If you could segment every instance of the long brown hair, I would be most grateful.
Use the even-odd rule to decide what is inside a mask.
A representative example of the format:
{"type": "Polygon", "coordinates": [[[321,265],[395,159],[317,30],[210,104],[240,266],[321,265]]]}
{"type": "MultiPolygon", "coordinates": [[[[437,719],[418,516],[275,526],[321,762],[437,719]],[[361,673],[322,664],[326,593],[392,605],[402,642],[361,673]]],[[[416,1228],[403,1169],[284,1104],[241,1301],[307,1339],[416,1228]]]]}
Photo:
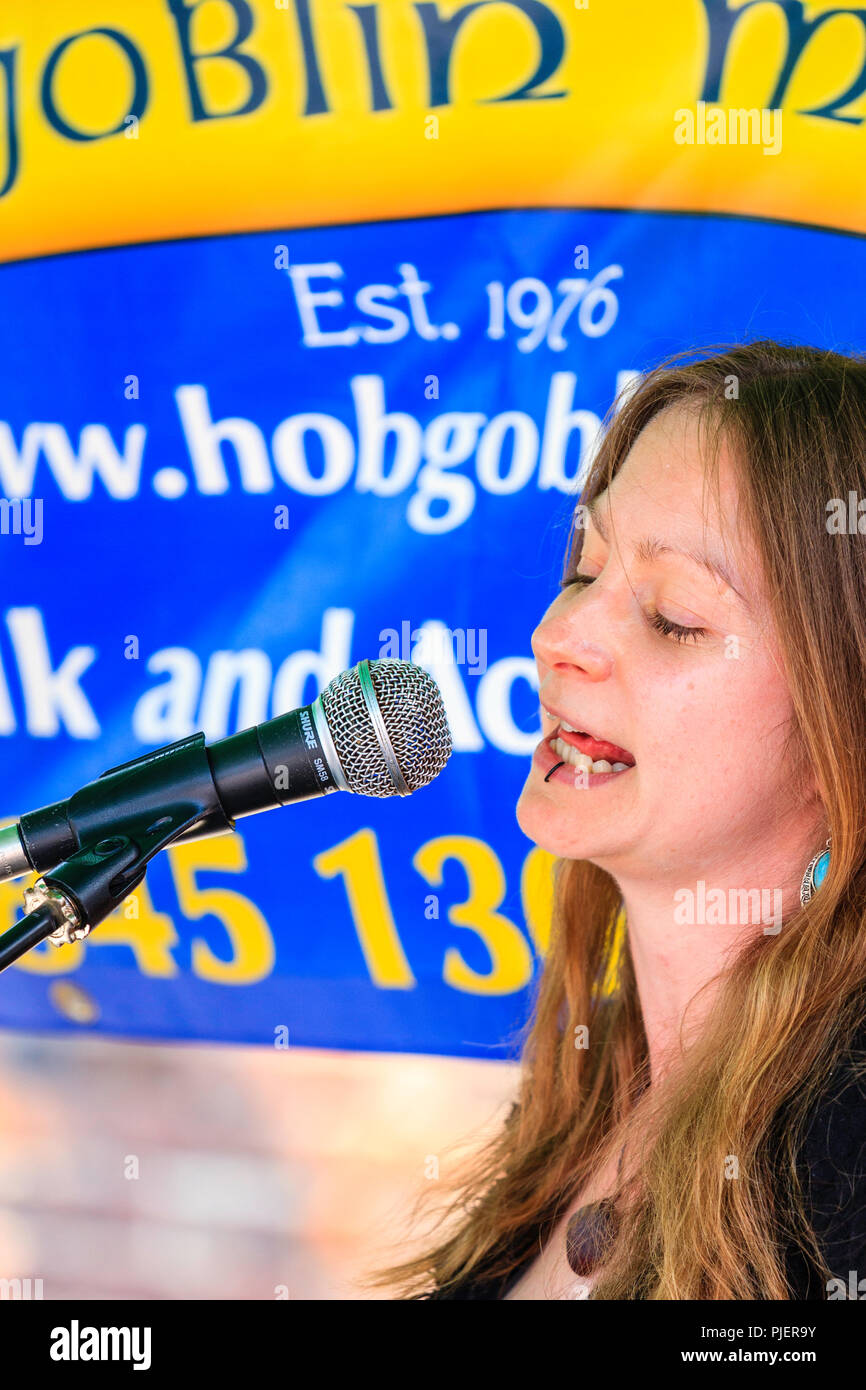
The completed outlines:
{"type": "MultiPolygon", "coordinates": [[[[664,361],[614,402],[580,497],[585,505],[609,485],[640,432],[659,411],[673,404],[695,407],[706,434],[706,479],[718,484],[719,441],[728,441],[739,472],[739,526],[756,550],[795,712],[788,741],[817,782],[833,846],[830,872],[808,905],[790,913],[780,933],[754,937],[725,972],[707,1020],[670,1080],[644,1090],[649,1060],[643,1022],[617,885],[610,875],[588,861],[556,860],[550,944],[523,1049],[519,1094],[503,1126],[446,1187],[448,1232],[419,1256],[369,1276],[367,1286],[388,1285],[399,1299],[473,1278],[504,1276],[540,1247],[569,1203],[625,1140],[630,1157],[613,1195],[621,1218],[591,1296],[596,1299],[787,1299],[784,1247],[793,1241],[830,1278],[807,1218],[794,1162],[808,1112],[863,1021],[866,977],[866,786],[861,759],[866,743],[866,557],[859,533],[832,534],[827,523],[829,499],[866,496],[866,359],[808,347],[761,341],[682,352],[664,361]],[[575,1028],[588,1024],[590,1047],[575,1047],[575,1028]],[[600,986],[613,976],[618,987],[611,993],[600,986]]],[[[570,534],[564,572],[578,562],[583,532],[577,523],[570,534]]]]}

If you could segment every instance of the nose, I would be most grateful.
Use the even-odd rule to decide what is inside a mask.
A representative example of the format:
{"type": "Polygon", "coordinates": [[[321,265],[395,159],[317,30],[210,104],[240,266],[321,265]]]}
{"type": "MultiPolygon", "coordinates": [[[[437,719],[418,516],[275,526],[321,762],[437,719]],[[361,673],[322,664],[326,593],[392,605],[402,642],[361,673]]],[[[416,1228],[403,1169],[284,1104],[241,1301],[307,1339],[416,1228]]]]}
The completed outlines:
{"type": "MultiPolygon", "coordinates": [[[[580,603],[570,602],[554,604],[533,632],[531,639],[531,647],[539,667],[572,671],[578,669],[594,681],[605,680],[613,670],[613,656],[606,645],[588,635],[590,629],[594,624],[585,595],[580,603]]],[[[592,635],[598,637],[597,629],[592,635]]]]}

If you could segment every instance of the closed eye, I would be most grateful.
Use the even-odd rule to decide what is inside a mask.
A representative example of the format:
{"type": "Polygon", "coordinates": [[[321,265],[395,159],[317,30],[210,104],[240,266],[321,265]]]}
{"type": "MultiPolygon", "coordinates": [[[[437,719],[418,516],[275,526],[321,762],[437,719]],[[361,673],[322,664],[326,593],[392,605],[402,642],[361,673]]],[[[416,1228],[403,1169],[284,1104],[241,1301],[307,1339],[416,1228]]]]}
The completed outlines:
{"type": "MultiPolygon", "coordinates": [[[[655,610],[647,616],[650,625],[663,636],[672,638],[678,642],[684,643],[692,640],[697,643],[698,638],[708,635],[707,630],[699,627],[686,627],[673,622],[655,610]]],[[[562,581],[560,585],[561,592],[572,586],[586,586],[594,582],[594,577],[585,575],[575,574],[569,578],[562,581]]]]}

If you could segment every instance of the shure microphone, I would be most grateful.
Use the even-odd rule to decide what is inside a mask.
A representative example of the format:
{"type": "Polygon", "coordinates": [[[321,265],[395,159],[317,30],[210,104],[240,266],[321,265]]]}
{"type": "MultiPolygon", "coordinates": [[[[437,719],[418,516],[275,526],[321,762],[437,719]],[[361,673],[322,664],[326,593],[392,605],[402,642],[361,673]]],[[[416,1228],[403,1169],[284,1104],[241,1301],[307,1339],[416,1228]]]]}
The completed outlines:
{"type": "Polygon", "coordinates": [[[111,769],[68,798],[22,816],[17,823],[0,830],[0,882],[35,871],[44,873],[82,848],[135,826],[157,839],[163,826],[188,820],[198,806],[209,809],[176,840],[191,840],[233,830],[235,819],[340,790],[375,797],[406,796],[431,782],[442,770],[453,749],[439,686],[424,669],[405,660],[366,659],[334,678],[313,703],[207,745],[201,732],[111,769]]]}

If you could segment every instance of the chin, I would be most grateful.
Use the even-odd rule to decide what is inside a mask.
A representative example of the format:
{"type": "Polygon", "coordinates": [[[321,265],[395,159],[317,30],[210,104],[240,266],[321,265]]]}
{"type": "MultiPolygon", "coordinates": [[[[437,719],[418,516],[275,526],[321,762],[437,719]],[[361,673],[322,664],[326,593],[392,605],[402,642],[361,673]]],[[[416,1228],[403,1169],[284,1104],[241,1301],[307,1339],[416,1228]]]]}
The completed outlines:
{"type": "Polygon", "coordinates": [[[608,832],[600,833],[590,824],[581,825],[578,819],[581,807],[576,806],[573,816],[560,806],[553,806],[544,789],[526,784],[516,804],[515,813],[517,822],[524,835],[537,846],[558,858],[582,860],[589,860],[610,872],[609,863],[618,858],[621,849],[620,834],[615,834],[613,846],[608,832]]]}
{"type": "Polygon", "coordinates": [[[583,857],[574,844],[573,827],[570,834],[563,824],[563,813],[561,809],[552,807],[544,793],[525,788],[516,805],[516,817],[519,827],[528,838],[539,847],[558,857],[570,858],[583,857]]]}

